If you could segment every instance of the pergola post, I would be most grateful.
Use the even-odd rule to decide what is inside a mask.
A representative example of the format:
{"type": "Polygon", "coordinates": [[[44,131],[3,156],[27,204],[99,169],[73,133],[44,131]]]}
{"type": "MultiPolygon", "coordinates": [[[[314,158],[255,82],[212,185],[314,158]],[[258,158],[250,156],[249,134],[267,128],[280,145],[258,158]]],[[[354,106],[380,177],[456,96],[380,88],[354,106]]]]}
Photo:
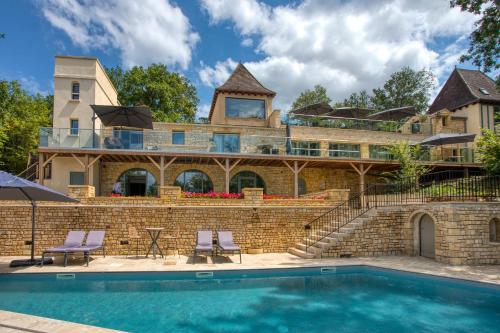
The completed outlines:
{"type": "Polygon", "coordinates": [[[86,185],[90,185],[89,168],[89,156],[90,155],[86,154],[84,160],[84,184],[86,185]]]}
{"type": "Polygon", "coordinates": [[[38,168],[38,183],[41,185],[45,184],[44,183],[44,176],[45,178],[44,171],[44,153],[40,153],[39,155],[38,168]]]}
{"type": "Polygon", "coordinates": [[[308,163],[309,162],[305,162],[300,168],[297,160],[295,160],[292,167],[287,161],[283,161],[286,166],[291,170],[294,176],[294,198],[298,198],[299,196],[299,186],[298,184],[299,174],[308,163]]]}
{"type": "Polygon", "coordinates": [[[240,159],[236,160],[231,166],[230,161],[227,157],[225,160],[225,162],[223,165],[218,159],[214,158],[213,159],[220,168],[224,171],[225,175],[225,192],[229,194],[230,188],[229,190],[230,184],[230,173],[236,166],[242,160],[240,159]]]}
{"type": "Polygon", "coordinates": [[[165,172],[168,167],[175,161],[177,157],[174,157],[166,163],[165,162],[165,158],[164,156],[160,156],[160,164],[159,164],[150,156],[146,156],[159,171],[160,173],[160,186],[165,186],[165,172]]]}
{"type": "MultiPolygon", "coordinates": [[[[349,163],[353,169],[357,172],[360,177],[359,183],[360,195],[365,189],[365,177],[366,173],[370,170],[373,165],[374,164],[369,164],[365,169],[364,164],[360,163],[359,168],[354,164],[350,161],[349,163]]],[[[364,207],[365,204],[365,197],[361,195],[361,202],[364,207]]]]}
{"type": "MultiPolygon", "coordinates": [[[[82,162],[80,158],[74,154],[72,152],[72,157],[81,165],[84,170],[84,184],[87,185],[91,185],[90,183],[90,179],[93,178],[93,173],[94,172],[90,173],[91,170],[90,170],[94,163],[98,161],[102,156],[102,154],[92,159],[91,159],[89,154],[85,154],[84,162],[82,162]],[[92,175],[92,177],[89,176],[92,175]]],[[[45,164],[52,160],[57,154],[55,154],[49,159],[45,162],[45,164]]]]}

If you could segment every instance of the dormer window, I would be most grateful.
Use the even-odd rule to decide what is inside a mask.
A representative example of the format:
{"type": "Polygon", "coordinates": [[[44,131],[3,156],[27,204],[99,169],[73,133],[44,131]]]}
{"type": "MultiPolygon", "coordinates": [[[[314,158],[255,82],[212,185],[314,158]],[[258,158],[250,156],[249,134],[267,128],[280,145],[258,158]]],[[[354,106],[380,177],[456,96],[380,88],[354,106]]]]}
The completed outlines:
{"type": "Polygon", "coordinates": [[[482,94],[486,95],[490,95],[489,91],[486,89],[482,87],[480,87],[479,90],[482,94]]]}
{"type": "Polygon", "coordinates": [[[448,122],[448,118],[447,116],[443,116],[441,119],[442,123],[442,126],[445,127],[446,127],[448,122]]]}
{"type": "Polygon", "coordinates": [[[72,88],[71,99],[74,100],[79,100],[80,94],[80,86],[78,82],[73,82],[72,84],[72,88]]]}
{"type": "Polygon", "coordinates": [[[261,99],[249,99],[239,98],[225,97],[225,116],[229,118],[258,119],[266,119],[265,108],[265,100],[261,99]]]}

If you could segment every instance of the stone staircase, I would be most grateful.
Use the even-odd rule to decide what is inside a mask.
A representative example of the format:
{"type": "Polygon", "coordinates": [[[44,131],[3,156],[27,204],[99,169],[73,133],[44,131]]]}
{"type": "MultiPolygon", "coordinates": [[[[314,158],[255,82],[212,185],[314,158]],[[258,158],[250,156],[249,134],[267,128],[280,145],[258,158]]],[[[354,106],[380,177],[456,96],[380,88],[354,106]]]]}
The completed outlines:
{"type": "Polygon", "coordinates": [[[313,245],[306,249],[306,245],[305,245],[307,238],[303,238],[301,242],[297,243],[294,247],[288,249],[288,252],[299,257],[308,259],[317,258],[321,258],[322,253],[326,251],[332,247],[338,245],[343,240],[351,235],[361,228],[376,215],[376,209],[373,208],[342,226],[336,231],[331,233],[327,231],[320,230],[317,236],[313,236],[312,241],[313,245]]]}

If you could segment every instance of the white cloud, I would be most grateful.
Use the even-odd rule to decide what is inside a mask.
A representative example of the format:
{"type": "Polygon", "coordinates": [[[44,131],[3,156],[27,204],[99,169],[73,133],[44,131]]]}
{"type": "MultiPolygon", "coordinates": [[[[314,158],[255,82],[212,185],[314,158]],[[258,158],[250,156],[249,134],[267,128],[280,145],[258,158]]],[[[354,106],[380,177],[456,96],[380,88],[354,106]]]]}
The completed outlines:
{"type": "Polygon", "coordinates": [[[87,50],[96,49],[106,50],[111,48],[120,50],[122,64],[128,67],[135,65],[145,65],[155,62],[161,62],[170,65],[177,65],[184,69],[188,66],[192,56],[192,51],[199,39],[199,35],[193,31],[188,19],[177,6],[171,4],[169,0],[110,0],[105,2],[96,0],[47,0],[39,2],[44,16],[53,26],[62,30],[69,36],[73,43],[87,50]]]}
{"type": "MultiPolygon", "coordinates": [[[[341,100],[351,93],[363,89],[370,90],[381,85],[394,72],[406,65],[416,69],[430,68],[439,75],[447,74],[462,51],[465,41],[463,37],[469,34],[477,17],[449,7],[448,1],[424,0],[420,1],[406,0],[362,0],[349,2],[337,0],[333,1],[307,0],[298,5],[270,6],[254,0],[243,0],[235,2],[230,0],[202,0],[202,5],[213,25],[229,20],[243,41],[251,37],[255,44],[255,51],[263,55],[262,60],[244,63],[263,84],[277,92],[276,107],[287,108],[300,92],[317,84],[325,85],[333,101],[341,100]],[[435,40],[439,38],[447,44],[439,46],[435,40]]],[[[205,84],[213,86],[223,81],[230,73],[226,65],[230,59],[218,61],[213,68],[205,66],[200,71],[200,77],[205,84]]]]}
{"type": "Polygon", "coordinates": [[[22,88],[26,90],[31,94],[35,95],[36,94],[40,94],[45,96],[48,95],[48,91],[41,88],[39,82],[32,76],[21,76],[19,77],[19,81],[21,84],[22,88]]]}
{"type": "Polygon", "coordinates": [[[241,43],[242,46],[247,47],[253,46],[253,40],[250,38],[244,38],[241,43]]]}
{"type": "Polygon", "coordinates": [[[210,104],[200,104],[196,113],[196,115],[198,118],[203,117],[208,117],[211,106],[210,104]]]}
{"type": "Polygon", "coordinates": [[[221,62],[217,62],[213,68],[206,66],[202,63],[201,64],[202,68],[199,72],[199,76],[203,84],[207,86],[212,87],[218,86],[226,80],[237,65],[237,62],[236,62],[230,58],[226,60],[221,62]]]}

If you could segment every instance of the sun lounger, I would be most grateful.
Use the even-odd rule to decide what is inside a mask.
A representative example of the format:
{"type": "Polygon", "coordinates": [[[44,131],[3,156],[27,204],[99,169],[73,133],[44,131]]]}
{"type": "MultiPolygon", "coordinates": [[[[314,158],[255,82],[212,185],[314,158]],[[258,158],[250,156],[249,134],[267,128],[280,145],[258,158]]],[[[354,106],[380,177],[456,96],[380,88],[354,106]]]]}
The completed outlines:
{"type": "Polygon", "coordinates": [[[105,231],[89,231],[88,235],[84,246],[77,247],[72,249],[71,253],[84,253],[84,257],[86,257],[87,266],[89,266],[90,253],[95,251],[102,250],[103,255],[105,258],[105,249],[104,245],[105,231]]]}
{"type": "Polygon", "coordinates": [[[226,252],[239,253],[240,259],[240,263],[242,262],[241,253],[241,248],[237,245],[234,243],[233,236],[231,231],[217,231],[217,249],[218,249],[222,252],[226,252]]]}
{"type": "Polygon", "coordinates": [[[83,241],[85,237],[85,231],[69,231],[66,238],[65,242],[62,246],[50,248],[44,251],[43,250],[41,264],[43,266],[44,259],[46,254],[51,253],[64,253],[64,261],[66,267],[67,259],[67,253],[73,249],[82,246],[83,241]]]}
{"type": "Polygon", "coordinates": [[[195,246],[193,258],[193,264],[195,263],[196,255],[199,253],[210,253],[213,259],[213,250],[212,231],[208,230],[204,230],[202,231],[198,231],[197,234],[196,246],[195,246]]]}

